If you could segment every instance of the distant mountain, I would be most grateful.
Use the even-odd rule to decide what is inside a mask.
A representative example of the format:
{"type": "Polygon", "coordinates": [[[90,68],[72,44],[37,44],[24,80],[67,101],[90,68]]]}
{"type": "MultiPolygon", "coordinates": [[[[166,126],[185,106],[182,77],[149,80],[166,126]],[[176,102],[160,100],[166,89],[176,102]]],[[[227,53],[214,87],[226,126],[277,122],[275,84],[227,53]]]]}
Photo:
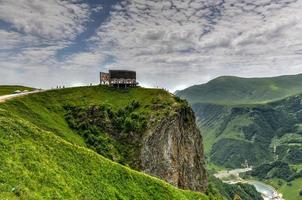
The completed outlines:
{"type": "Polygon", "coordinates": [[[292,75],[275,77],[265,78],[243,78],[231,76],[225,76],[214,79],[209,82],[205,84],[193,86],[181,91],[177,91],[176,94],[178,96],[187,99],[191,104],[198,103],[205,103],[228,104],[236,104],[263,103],[280,99],[289,96],[296,94],[302,93],[302,74],[297,75],[292,75]]]}
{"type": "Polygon", "coordinates": [[[239,168],[248,163],[249,165],[258,166],[253,174],[275,181],[279,178],[290,183],[279,184],[280,189],[284,194],[287,199],[296,200],[300,199],[299,194],[295,189],[301,184],[302,180],[302,75],[274,77],[272,78],[255,78],[221,77],[213,80],[205,84],[191,87],[177,92],[177,96],[187,99],[190,103],[195,113],[198,125],[204,138],[204,143],[205,151],[208,162],[220,166],[231,168],[239,168]]]}

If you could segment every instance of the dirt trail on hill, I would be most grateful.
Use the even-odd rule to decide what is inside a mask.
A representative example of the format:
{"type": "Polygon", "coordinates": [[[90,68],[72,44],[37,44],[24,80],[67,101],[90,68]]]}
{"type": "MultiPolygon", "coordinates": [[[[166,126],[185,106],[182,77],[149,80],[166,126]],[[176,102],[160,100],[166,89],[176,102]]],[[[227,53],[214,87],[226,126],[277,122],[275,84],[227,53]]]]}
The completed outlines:
{"type": "Polygon", "coordinates": [[[6,95],[0,96],[0,103],[2,103],[8,100],[19,97],[24,96],[31,94],[36,93],[44,92],[46,90],[38,90],[30,92],[29,92],[17,94],[6,95]]]}

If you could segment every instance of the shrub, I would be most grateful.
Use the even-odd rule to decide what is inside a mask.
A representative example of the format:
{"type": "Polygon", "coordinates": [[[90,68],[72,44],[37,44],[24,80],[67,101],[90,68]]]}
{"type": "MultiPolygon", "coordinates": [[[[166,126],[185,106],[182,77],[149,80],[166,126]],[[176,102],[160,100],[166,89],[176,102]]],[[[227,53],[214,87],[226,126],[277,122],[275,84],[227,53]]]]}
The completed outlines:
{"type": "Polygon", "coordinates": [[[116,111],[113,110],[110,105],[96,105],[88,107],[80,107],[66,106],[67,113],[65,118],[69,126],[76,132],[83,137],[86,145],[98,153],[106,157],[122,164],[129,165],[134,168],[133,163],[137,163],[136,158],[139,151],[139,147],[138,143],[141,139],[142,134],[146,129],[148,125],[148,114],[139,111],[140,103],[136,101],[132,101],[131,103],[123,108],[121,108],[116,111]]]}

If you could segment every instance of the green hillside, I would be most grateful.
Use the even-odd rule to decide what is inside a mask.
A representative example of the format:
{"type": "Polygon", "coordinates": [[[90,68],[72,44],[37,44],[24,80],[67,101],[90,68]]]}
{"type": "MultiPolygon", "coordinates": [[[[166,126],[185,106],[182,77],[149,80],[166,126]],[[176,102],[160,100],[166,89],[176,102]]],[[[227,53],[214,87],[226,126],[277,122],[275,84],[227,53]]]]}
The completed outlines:
{"type": "Polygon", "coordinates": [[[33,88],[21,86],[12,86],[6,85],[8,86],[0,86],[0,96],[5,95],[11,94],[17,90],[23,91],[25,90],[32,91],[33,89],[33,88]]]}
{"type": "Polygon", "coordinates": [[[289,200],[298,200],[302,199],[300,193],[302,190],[301,186],[302,184],[302,178],[297,178],[299,179],[296,179],[289,184],[281,180],[275,179],[269,181],[271,182],[268,182],[276,187],[274,188],[278,188],[278,192],[279,190],[283,195],[284,193],[284,199],[289,200]],[[281,181],[281,185],[280,183],[281,181]]]}
{"type": "MultiPolygon", "coordinates": [[[[175,103],[174,97],[168,93],[162,90],[137,88],[126,90],[117,90],[107,87],[97,86],[99,87],[89,87],[75,88],[60,90],[54,90],[46,92],[34,94],[20,98],[18,98],[0,105],[0,107],[14,114],[23,119],[24,119],[45,130],[54,132],[57,135],[70,142],[83,146],[85,146],[85,143],[82,138],[71,129],[65,119],[65,115],[69,112],[66,107],[78,106],[76,107],[85,107],[100,105],[104,105],[112,107],[114,111],[124,108],[134,101],[140,102],[140,109],[136,112],[153,112],[149,106],[153,104],[155,101],[159,101],[164,105],[175,103]]],[[[162,109],[157,111],[159,117],[163,109],[162,109]]]]}
{"type": "Polygon", "coordinates": [[[179,96],[184,97],[190,102],[197,118],[197,123],[203,135],[206,156],[209,162],[215,166],[230,168],[240,168],[247,163],[256,167],[252,174],[254,178],[268,180],[280,180],[284,183],[275,187],[285,194],[288,200],[299,200],[298,193],[299,183],[302,176],[302,84],[302,75],[296,75],[294,76],[285,76],[270,78],[261,78],[251,79],[232,77],[222,77],[215,79],[204,85],[194,86],[183,91],[177,92],[179,96]]]}
{"type": "Polygon", "coordinates": [[[276,77],[268,78],[244,78],[228,76],[219,77],[205,84],[193,86],[181,91],[177,91],[177,95],[188,100],[191,104],[198,103],[205,103],[228,104],[234,104],[263,103],[280,99],[289,96],[296,94],[302,93],[302,74],[297,75],[293,75],[276,77]]]}
{"type": "Polygon", "coordinates": [[[171,108],[182,106],[184,102],[163,90],[153,89],[133,88],[124,90],[120,90],[104,86],[83,87],[49,91],[16,98],[0,104],[0,199],[102,199],[188,199],[233,200],[233,196],[238,194],[248,200],[260,199],[259,195],[254,188],[243,185],[238,185],[231,186],[212,183],[206,195],[199,193],[177,189],[163,181],[145,174],[130,169],[127,165],[136,166],[136,149],[135,140],[131,141],[132,137],[124,137],[130,129],[130,135],[137,134],[138,140],[140,137],[139,132],[144,130],[146,118],[152,118],[152,123],[156,123],[161,118],[172,113],[171,108]],[[105,133],[118,134],[122,128],[122,137],[118,139],[105,133]],[[93,121],[97,123],[99,127],[93,125],[93,121]],[[225,195],[224,199],[220,194],[225,195]]]}
{"type": "Polygon", "coordinates": [[[258,165],[268,161],[273,161],[277,159],[295,165],[302,164],[302,119],[301,115],[302,109],[302,95],[298,95],[266,104],[244,105],[232,106],[209,104],[194,104],[193,108],[197,116],[198,124],[204,136],[206,153],[213,163],[218,165],[233,168],[238,168],[246,161],[253,165],[258,165]]]}
{"type": "Polygon", "coordinates": [[[0,134],[1,162],[0,167],[1,171],[0,176],[0,199],[208,199],[204,195],[187,191],[179,190],[164,182],[141,173],[136,172],[130,169],[114,163],[108,160],[88,149],[69,143],[57,136],[52,132],[46,131],[39,128],[32,123],[9,114],[8,111],[0,110],[0,134]]]}
{"type": "MultiPolygon", "coordinates": [[[[86,148],[84,140],[70,129],[64,118],[66,112],[63,106],[70,105],[86,106],[104,103],[109,103],[117,109],[129,104],[134,100],[138,101],[145,105],[149,104],[155,96],[165,102],[175,102],[171,95],[161,90],[149,90],[140,88],[120,91],[105,87],[87,87],[44,92],[12,100],[0,105],[0,173],[0,199],[209,199],[205,195],[178,189],[160,180],[115,163],[86,148]]],[[[139,112],[148,111],[148,109],[142,106],[139,112]]]]}

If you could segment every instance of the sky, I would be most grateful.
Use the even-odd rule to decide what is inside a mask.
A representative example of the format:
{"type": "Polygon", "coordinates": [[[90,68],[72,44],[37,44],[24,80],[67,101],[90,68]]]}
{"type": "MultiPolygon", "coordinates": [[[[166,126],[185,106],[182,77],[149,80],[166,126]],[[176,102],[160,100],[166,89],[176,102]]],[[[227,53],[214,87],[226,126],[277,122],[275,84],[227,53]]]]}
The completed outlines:
{"type": "Polygon", "coordinates": [[[123,69],[136,70],[138,79],[141,85],[147,87],[159,87],[168,89],[172,91],[185,88],[191,85],[204,83],[216,77],[224,75],[231,75],[247,77],[260,77],[302,73],[302,0],[42,0],[0,0],[0,84],[19,84],[42,88],[50,88],[58,85],[75,86],[99,83],[99,72],[111,69],[123,69]]]}

